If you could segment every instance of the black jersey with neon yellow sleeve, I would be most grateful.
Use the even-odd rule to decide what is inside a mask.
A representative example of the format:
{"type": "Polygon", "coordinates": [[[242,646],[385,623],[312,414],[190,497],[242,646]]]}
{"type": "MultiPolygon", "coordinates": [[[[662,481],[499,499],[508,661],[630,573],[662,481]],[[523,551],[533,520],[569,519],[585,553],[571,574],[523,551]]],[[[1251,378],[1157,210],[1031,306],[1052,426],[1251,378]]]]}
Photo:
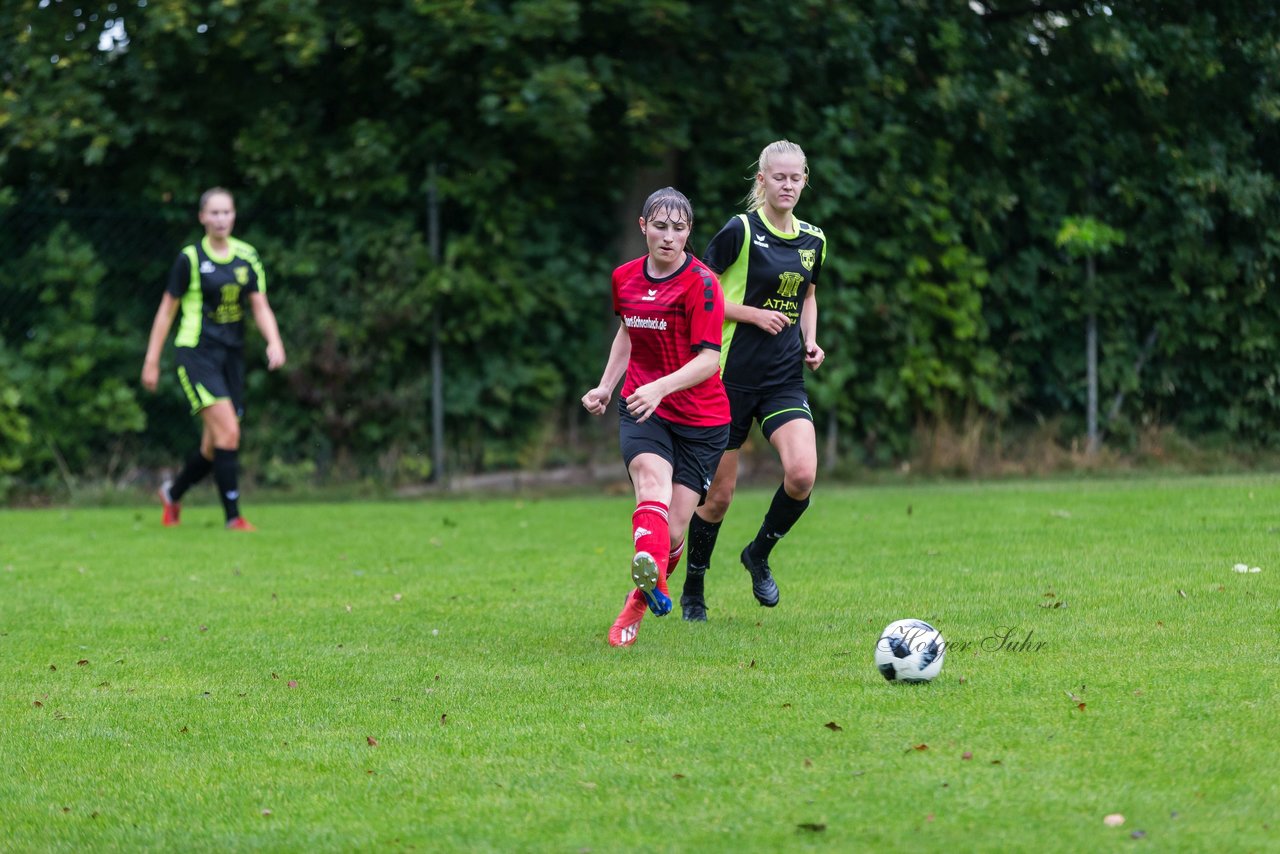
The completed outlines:
{"type": "Polygon", "coordinates": [[[180,302],[182,315],[175,341],[176,347],[200,347],[211,345],[239,348],[244,344],[244,319],[249,293],[266,292],[266,275],[256,250],[250,245],[235,238],[228,238],[229,245],[226,253],[221,255],[214,253],[205,237],[198,243],[183,248],[170,271],[166,291],[180,302]]]}
{"type": "Polygon", "coordinates": [[[796,219],[795,233],[780,232],[757,210],[734,217],[711,239],[702,260],[719,276],[726,302],[782,312],[793,325],[774,336],[752,324],[725,321],[721,355],[722,377],[725,385],[744,390],[803,383],[804,343],[799,323],[800,311],[810,285],[816,285],[826,256],[826,237],[820,228],[796,219]]]}

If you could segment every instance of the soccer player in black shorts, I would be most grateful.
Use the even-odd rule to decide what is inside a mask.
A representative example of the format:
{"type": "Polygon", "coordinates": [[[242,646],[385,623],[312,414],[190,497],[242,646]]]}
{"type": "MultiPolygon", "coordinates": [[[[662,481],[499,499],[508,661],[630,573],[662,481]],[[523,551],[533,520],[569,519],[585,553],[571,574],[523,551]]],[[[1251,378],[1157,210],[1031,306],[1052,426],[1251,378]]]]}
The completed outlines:
{"type": "Polygon", "coordinates": [[[705,262],[720,278],[726,298],[726,320],[722,350],[722,377],[730,402],[732,418],[729,441],[704,504],[698,508],[690,523],[688,568],[681,603],[685,621],[707,620],[704,580],[722,521],[732,500],[738,473],[738,451],[756,422],[765,437],[778,451],[785,473],[755,538],[742,551],[739,559],[751,576],[753,595],[762,606],[774,607],[780,596],[768,562],[774,545],[790,530],[808,506],[817,470],[816,436],[804,384],[803,367],[816,371],[826,356],[817,342],[816,286],[826,255],[826,237],[820,229],[792,215],[809,176],[807,159],[799,145],[781,139],[766,146],[760,155],[752,191],[747,198],[748,212],[732,218],[711,241],[704,255],[705,262]]]}
{"type": "Polygon", "coordinates": [[[646,608],[661,617],[672,609],[666,580],[683,554],[686,528],[697,504],[705,497],[728,437],[729,407],[718,371],[724,312],[724,297],[714,273],[684,249],[694,217],[686,196],[670,187],[654,192],[645,203],[639,225],[646,238],[648,254],[615,269],[612,279],[613,306],[621,321],[599,384],[581,397],[585,409],[596,416],[605,412],[617,382],[626,374],[618,405],[620,446],[635,491],[636,509],[632,516],[633,555],[631,569],[634,587],[609,632],[608,642],[615,647],[634,644],[646,608]]]}
{"type": "Polygon", "coordinates": [[[190,487],[212,471],[224,509],[226,529],[251,532],[255,528],[239,514],[238,463],[244,382],[244,316],[247,305],[266,341],[267,369],[274,370],[285,364],[286,356],[274,314],[266,297],[266,274],[254,247],[231,236],[235,220],[234,200],[228,191],[217,186],[205,192],[200,199],[199,220],[206,230],[202,241],[184,248],[174,263],[150,333],[140,381],[150,391],[157,389],[161,352],[179,308],[183,314],[175,340],[175,360],[180,383],[194,414],[199,414],[204,425],[199,448],[191,454],[176,479],[161,486],[159,493],[163,506],[162,522],[166,527],[180,524],[180,499],[190,487]]]}

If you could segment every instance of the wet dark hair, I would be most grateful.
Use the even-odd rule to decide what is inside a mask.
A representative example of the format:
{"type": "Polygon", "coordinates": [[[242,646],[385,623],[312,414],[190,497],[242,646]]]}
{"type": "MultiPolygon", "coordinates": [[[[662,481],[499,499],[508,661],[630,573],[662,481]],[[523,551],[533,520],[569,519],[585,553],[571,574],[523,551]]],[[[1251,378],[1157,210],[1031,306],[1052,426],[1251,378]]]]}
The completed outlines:
{"type": "Polygon", "coordinates": [[[680,214],[688,224],[692,224],[694,216],[692,206],[685,195],[672,187],[668,186],[652,193],[646,201],[642,210],[642,216],[647,222],[656,213],[661,210],[666,209],[673,213],[680,214]]]}
{"type": "Polygon", "coordinates": [[[231,199],[234,207],[234,197],[230,191],[220,186],[215,186],[202,193],[200,197],[198,211],[202,212],[205,208],[210,198],[220,194],[226,195],[231,199]]]}

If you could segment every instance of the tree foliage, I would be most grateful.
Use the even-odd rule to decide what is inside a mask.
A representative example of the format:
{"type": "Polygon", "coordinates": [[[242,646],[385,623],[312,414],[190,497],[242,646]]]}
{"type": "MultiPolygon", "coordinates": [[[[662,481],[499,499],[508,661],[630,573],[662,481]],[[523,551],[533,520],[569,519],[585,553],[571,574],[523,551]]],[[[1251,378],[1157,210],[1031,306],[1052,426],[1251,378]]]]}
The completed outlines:
{"type": "MultiPolygon", "coordinates": [[[[1235,0],[1109,6],[1086,0],[969,3],[801,0],[768,9],[740,0],[492,0],[371,0],[365,3],[8,0],[0,14],[0,217],[12,224],[34,209],[68,213],[0,236],[0,250],[28,265],[24,286],[42,290],[63,253],[81,266],[55,302],[17,298],[7,282],[0,421],[28,479],[54,472],[41,440],[64,429],[32,360],[63,363],[58,382],[100,434],[127,438],[146,409],[145,449],[184,447],[177,406],[138,395],[124,340],[140,353],[168,261],[195,232],[194,199],[213,183],[236,190],[242,235],[263,252],[291,361],[282,377],[251,370],[251,443],[264,456],[361,470],[421,456],[428,445],[429,353],[435,334],[444,346],[447,433],[452,464],[469,469],[519,464],[549,443],[561,458],[583,452],[547,435],[580,435],[573,401],[595,379],[612,333],[606,283],[637,212],[621,207],[660,176],[686,190],[696,204],[695,252],[738,207],[760,148],[783,136],[807,148],[813,178],[798,213],[826,230],[831,250],[820,288],[820,338],[830,357],[811,383],[820,418],[874,463],[907,454],[913,425],[978,413],[1010,425],[1060,419],[1067,434],[1079,430],[1084,390],[1077,331],[1084,312],[1097,312],[1103,392],[1127,394],[1111,430],[1119,442],[1144,422],[1259,444],[1280,444],[1275,387],[1280,356],[1278,155],[1280,14],[1265,4],[1235,0]],[[1124,234],[1087,294],[1080,266],[1056,239],[1066,222],[1102,222],[1124,234]],[[113,217],[136,215],[150,225],[129,258],[112,234],[113,217]],[[444,214],[439,255],[427,235],[427,192],[434,173],[444,214]],[[95,343],[87,366],[70,339],[91,327],[95,343]]],[[[104,445],[60,450],[70,471],[93,466],[104,445]]]]}

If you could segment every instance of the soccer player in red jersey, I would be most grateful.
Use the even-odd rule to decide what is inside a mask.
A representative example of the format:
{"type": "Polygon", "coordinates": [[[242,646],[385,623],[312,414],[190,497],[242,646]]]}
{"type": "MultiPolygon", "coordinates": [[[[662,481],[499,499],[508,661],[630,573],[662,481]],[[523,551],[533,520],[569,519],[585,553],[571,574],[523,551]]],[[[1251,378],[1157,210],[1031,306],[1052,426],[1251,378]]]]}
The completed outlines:
{"type": "Polygon", "coordinates": [[[581,402],[592,415],[604,413],[619,380],[626,374],[618,405],[620,448],[635,491],[636,507],[632,517],[633,540],[632,579],[635,585],[608,636],[611,646],[628,646],[634,642],[646,608],[661,617],[672,609],[666,579],[683,554],[686,529],[696,506],[704,500],[728,439],[729,404],[718,372],[725,301],[716,275],[684,249],[693,223],[692,206],[684,195],[669,186],[650,194],[638,223],[647,240],[648,254],[616,268],[612,277],[613,306],[621,321],[599,384],[584,395],[581,402]]]}

